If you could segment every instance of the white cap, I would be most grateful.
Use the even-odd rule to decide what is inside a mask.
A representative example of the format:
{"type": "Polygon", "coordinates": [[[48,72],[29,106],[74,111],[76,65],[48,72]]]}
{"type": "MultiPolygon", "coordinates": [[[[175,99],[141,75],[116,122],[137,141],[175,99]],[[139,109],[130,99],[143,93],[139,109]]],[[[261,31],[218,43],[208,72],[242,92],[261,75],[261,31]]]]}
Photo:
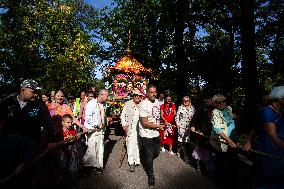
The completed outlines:
{"type": "Polygon", "coordinates": [[[20,86],[22,88],[30,88],[34,90],[41,90],[41,88],[37,82],[35,80],[31,79],[27,79],[23,81],[20,86]]]}
{"type": "Polygon", "coordinates": [[[140,90],[136,88],[134,92],[132,93],[135,95],[143,96],[143,95],[140,91],[140,90]]]}
{"type": "Polygon", "coordinates": [[[274,99],[283,98],[284,96],[284,86],[277,86],[279,87],[274,87],[271,91],[269,97],[271,100],[274,99]]]}

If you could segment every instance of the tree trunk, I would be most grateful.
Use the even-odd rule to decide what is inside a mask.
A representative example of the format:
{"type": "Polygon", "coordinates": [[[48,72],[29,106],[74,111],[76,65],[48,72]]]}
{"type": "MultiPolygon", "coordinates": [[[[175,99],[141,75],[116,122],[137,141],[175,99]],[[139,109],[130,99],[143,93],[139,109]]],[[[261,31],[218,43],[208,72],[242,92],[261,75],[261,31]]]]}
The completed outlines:
{"type": "Polygon", "coordinates": [[[185,24],[185,20],[186,10],[188,6],[188,4],[187,0],[177,0],[175,25],[174,42],[176,59],[177,67],[177,92],[176,90],[179,99],[186,95],[187,91],[188,84],[188,80],[185,63],[185,49],[183,41],[184,35],[185,24]]]}
{"type": "Polygon", "coordinates": [[[246,128],[252,127],[255,123],[256,119],[256,113],[255,115],[256,107],[256,99],[258,83],[257,70],[256,56],[255,43],[255,34],[254,11],[254,0],[241,0],[241,43],[242,65],[243,83],[245,91],[245,107],[244,111],[245,118],[246,128]]]}

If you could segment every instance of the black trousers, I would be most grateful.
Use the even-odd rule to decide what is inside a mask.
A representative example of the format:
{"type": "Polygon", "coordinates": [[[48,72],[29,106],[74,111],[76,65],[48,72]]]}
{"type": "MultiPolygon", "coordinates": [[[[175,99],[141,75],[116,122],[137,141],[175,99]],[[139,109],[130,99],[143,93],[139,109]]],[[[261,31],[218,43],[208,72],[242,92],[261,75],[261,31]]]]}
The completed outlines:
{"type": "Polygon", "coordinates": [[[151,138],[139,137],[140,149],[141,155],[141,159],[144,164],[149,181],[150,180],[155,180],[153,166],[153,160],[159,156],[160,150],[160,137],[151,138]]]}
{"type": "Polygon", "coordinates": [[[215,151],[216,157],[215,161],[216,171],[216,185],[222,188],[235,188],[237,171],[238,165],[238,160],[237,155],[235,150],[229,148],[227,152],[225,152],[215,151]]]}

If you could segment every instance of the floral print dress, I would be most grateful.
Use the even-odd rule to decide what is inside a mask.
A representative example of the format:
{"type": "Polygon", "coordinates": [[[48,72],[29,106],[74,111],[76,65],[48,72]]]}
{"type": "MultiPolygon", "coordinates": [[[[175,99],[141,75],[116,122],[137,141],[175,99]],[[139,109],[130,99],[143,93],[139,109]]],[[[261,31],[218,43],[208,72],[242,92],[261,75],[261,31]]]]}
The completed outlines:
{"type": "Polygon", "coordinates": [[[180,106],[179,106],[175,120],[177,125],[181,127],[179,128],[178,129],[178,141],[181,142],[189,142],[190,138],[190,133],[189,131],[190,127],[190,123],[193,117],[195,110],[195,108],[191,105],[187,107],[186,107],[182,105],[180,106]]]}

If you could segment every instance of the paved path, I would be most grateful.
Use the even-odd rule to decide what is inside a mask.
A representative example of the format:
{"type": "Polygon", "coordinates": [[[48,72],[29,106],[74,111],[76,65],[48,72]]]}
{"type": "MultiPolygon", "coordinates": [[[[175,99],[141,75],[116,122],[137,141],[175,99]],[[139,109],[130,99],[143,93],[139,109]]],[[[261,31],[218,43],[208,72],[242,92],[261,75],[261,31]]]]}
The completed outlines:
{"type": "MultiPolygon", "coordinates": [[[[141,165],[136,167],[135,172],[129,172],[126,157],[125,158],[121,168],[119,168],[120,152],[123,141],[122,136],[116,136],[113,132],[110,136],[111,141],[107,143],[105,147],[106,151],[106,163],[104,171],[101,175],[93,171],[90,176],[85,178],[81,178],[79,186],[80,189],[141,189],[148,188],[147,177],[145,172],[141,165]]],[[[189,165],[184,163],[180,158],[175,155],[173,156],[166,152],[161,152],[159,157],[154,160],[154,168],[156,180],[156,184],[154,188],[161,189],[213,189],[214,185],[209,179],[197,173],[194,168],[189,165]]]]}

